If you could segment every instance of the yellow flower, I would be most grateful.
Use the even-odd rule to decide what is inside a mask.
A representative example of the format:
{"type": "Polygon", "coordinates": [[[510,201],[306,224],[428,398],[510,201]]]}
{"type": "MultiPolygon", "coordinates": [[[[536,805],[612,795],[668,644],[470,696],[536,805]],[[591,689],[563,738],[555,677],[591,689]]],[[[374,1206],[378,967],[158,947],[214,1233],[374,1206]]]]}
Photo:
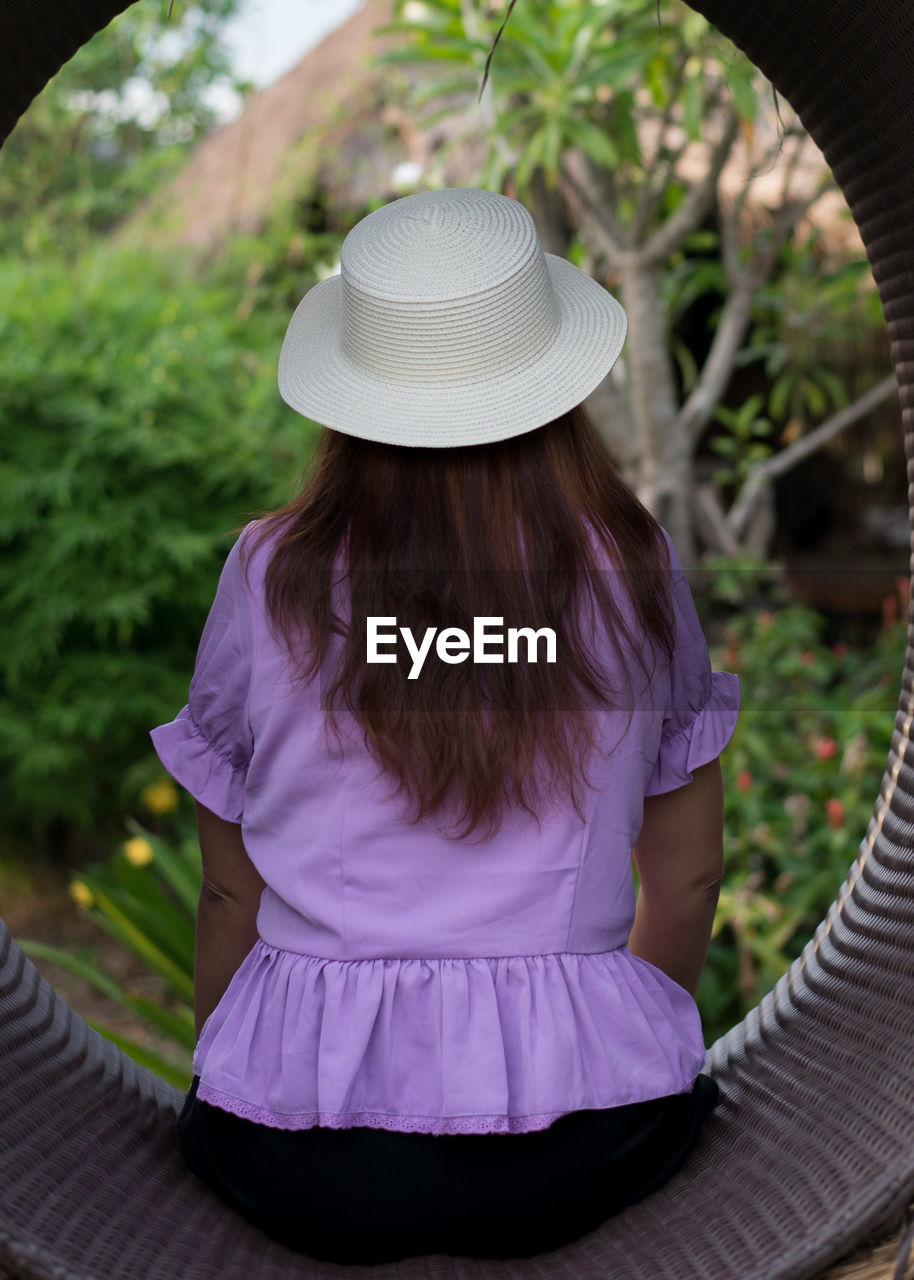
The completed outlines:
{"type": "Polygon", "coordinates": [[[94,900],[92,892],[84,882],[76,880],[69,885],[69,893],[73,900],[80,906],[84,908],[91,906],[94,900]]]}
{"type": "Polygon", "coordinates": [[[158,781],[150,784],[144,788],[141,794],[141,800],[148,810],[155,814],[162,814],[172,812],[177,809],[179,801],[177,789],[170,778],[163,778],[158,781]]]}
{"type": "Polygon", "coordinates": [[[124,847],[125,856],[132,865],[139,867],[147,865],[153,860],[154,854],[151,844],[142,837],[135,837],[125,842],[124,847]]]}

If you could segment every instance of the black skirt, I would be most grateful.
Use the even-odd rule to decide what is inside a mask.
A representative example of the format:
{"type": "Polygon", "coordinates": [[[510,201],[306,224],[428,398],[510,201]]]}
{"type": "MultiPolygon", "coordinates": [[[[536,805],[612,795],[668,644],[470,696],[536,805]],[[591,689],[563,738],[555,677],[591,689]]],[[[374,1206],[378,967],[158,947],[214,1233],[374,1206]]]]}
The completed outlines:
{"type": "Polygon", "coordinates": [[[715,1081],[702,1074],[690,1092],[605,1110],[575,1111],[561,1117],[547,1129],[530,1133],[435,1135],[366,1128],[283,1130],[254,1123],[198,1099],[196,1075],[176,1126],[182,1154],[193,1172],[235,1210],[290,1249],[337,1263],[380,1264],[415,1255],[445,1254],[490,1258],[526,1257],[558,1248],[597,1228],[607,1218],[658,1189],[681,1168],[719,1094],[715,1081]]]}

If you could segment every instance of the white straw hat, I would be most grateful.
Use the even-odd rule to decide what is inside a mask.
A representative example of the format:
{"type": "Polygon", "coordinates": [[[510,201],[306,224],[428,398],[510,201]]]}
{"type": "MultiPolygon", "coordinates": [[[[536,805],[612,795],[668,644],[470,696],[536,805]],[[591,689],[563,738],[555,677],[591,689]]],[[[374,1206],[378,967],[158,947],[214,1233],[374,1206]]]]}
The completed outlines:
{"type": "Polygon", "coordinates": [[[350,231],[341,250],[341,272],[315,285],[295,309],[281,349],[278,377],[281,396],[296,411],[324,426],[366,439],[408,446],[453,446],[498,441],[544,425],[581,402],[608,373],[623,347],[627,324],[624,309],[601,285],[565,259],[543,253],[531,215],[520,202],[485,190],[456,188],[425,192],[401,198],[369,214],[350,231]]]}

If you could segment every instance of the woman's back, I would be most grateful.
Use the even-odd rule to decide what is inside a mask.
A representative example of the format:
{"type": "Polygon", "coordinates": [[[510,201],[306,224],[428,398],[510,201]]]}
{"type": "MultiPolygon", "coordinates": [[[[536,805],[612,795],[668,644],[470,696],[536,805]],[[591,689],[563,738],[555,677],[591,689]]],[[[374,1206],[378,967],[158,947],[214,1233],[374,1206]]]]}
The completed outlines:
{"type": "MultiPolygon", "coordinates": [[[[635,687],[632,708],[601,713],[582,817],[566,798],[533,816],[519,809],[506,813],[496,834],[483,842],[446,836],[432,819],[412,824],[350,716],[338,738],[327,734],[322,674],[301,682],[266,608],[264,579],[275,541],[268,538],[244,556],[257,526],[249,526],[229,555],[201,646],[187,710],[152,735],[165,764],[212,812],[241,823],[245,848],[265,883],[256,922],[260,938],[202,1031],[194,1059],[200,1097],[237,1114],[288,1127],[364,1125],[425,1132],[517,1132],[543,1128],[566,1111],[612,1107],[680,1091],[692,1082],[705,1061],[697,1007],[683,988],[626,949],[636,910],[630,857],[642,822],[644,795],[688,781],[687,770],[716,757],[736,720],[737,677],[712,672],[685,581],[671,545],[678,640],[672,666],[657,662],[653,682],[635,687]],[[701,706],[704,738],[692,747],[688,727],[701,706]]],[[[622,576],[606,568],[609,584],[627,611],[622,576]]]]}
{"type": "MultiPolygon", "coordinates": [[[[543,255],[528,211],[494,193],[456,190],[410,196],[370,215],[346,238],[340,275],[315,286],[294,314],[280,357],[279,386],[289,404],[329,427],[303,494],[247,529],[228,556],[199,650],[187,708],[152,735],[163,764],[197,799],[204,867],[195,967],[201,974],[194,1084],[182,1116],[183,1150],[199,1175],[285,1238],[314,1243],[318,1225],[299,1222],[304,1187],[329,1208],[325,1255],[370,1261],[373,1246],[352,1250],[338,1216],[354,1169],[401,1165],[407,1201],[432,1186],[469,1194],[450,1143],[497,1142],[517,1185],[510,1215],[480,1201],[469,1238],[443,1193],[435,1199],[419,1248],[516,1247],[527,1194],[536,1187],[538,1242],[563,1239],[660,1183],[683,1159],[713,1101],[694,990],[709,931],[721,822],[704,781],[737,724],[738,678],[712,669],[687,582],[670,539],[617,475],[580,406],[620,353],[625,313],[606,291],[564,260],[543,255]],[[700,770],[700,801],[682,834],[686,873],[662,882],[678,864],[669,820],[681,807],[647,799],[686,787],[700,770]],[[480,652],[478,627],[510,637],[480,652]],[[637,907],[631,860],[645,855],[637,907]],[[557,1191],[569,1162],[579,1179],[557,1191]],[[647,803],[654,815],[638,845],[647,803]]],[[[356,1212],[398,1257],[405,1235],[368,1175],[356,1212]]]]}

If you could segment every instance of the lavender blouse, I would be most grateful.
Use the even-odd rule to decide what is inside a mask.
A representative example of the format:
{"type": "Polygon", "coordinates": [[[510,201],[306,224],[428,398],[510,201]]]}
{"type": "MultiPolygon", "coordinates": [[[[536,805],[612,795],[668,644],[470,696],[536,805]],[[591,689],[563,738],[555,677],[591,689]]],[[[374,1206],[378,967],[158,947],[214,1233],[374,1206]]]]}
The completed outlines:
{"type": "Polygon", "coordinates": [[[643,797],[684,786],[695,768],[716,758],[735,731],[741,694],[736,674],[711,671],[708,650],[678,555],[669,539],[677,630],[674,662],[663,661],[638,696],[628,732],[625,712],[604,713],[613,751],[595,770],[583,821],[570,805],[540,815],[540,828],[523,812],[508,819],[491,841],[474,845],[445,838],[432,822],[410,826],[357,734],[341,749],[327,746],[318,677],[304,687],[289,680],[286,651],[267,625],[262,586],[270,543],[251,556],[247,580],[239,553],[250,525],[227,557],[199,648],[187,706],[150,734],[163,765],[202,805],[241,827],[246,850],[264,881],[254,944],[202,1029],[193,1058],[200,1099],[262,1124],[288,1129],[362,1126],[431,1133],[509,1133],[543,1129],[567,1111],[607,1108],[687,1090],[706,1064],[698,1007],[685,989],[626,948],[636,908],[630,854],[643,820],[643,797]]]}

